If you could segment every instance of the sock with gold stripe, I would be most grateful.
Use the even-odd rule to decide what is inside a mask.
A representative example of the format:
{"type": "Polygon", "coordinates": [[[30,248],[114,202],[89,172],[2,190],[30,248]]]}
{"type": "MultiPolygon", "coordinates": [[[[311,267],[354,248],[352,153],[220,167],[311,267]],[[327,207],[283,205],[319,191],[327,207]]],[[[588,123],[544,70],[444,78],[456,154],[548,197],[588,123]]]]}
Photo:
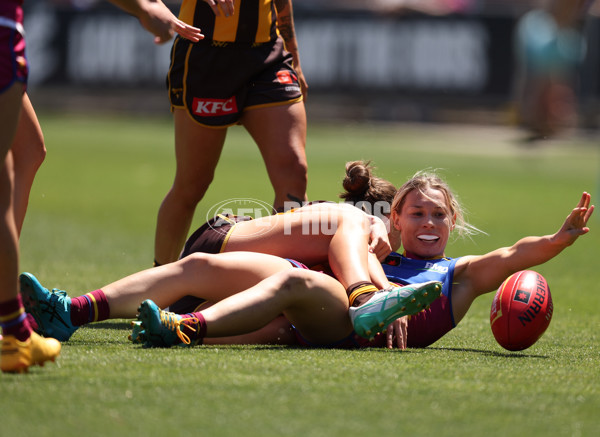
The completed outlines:
{"type": "Polygon", "coordinates": [[[365,281],[361,281],[363,282],[358,282],[351,285],[346,290],[349,297],[350,306],[358,307],[363,304],[371,298],[374,293],[378,291],[377,287],[373,283],[365,281]]]}
{"type": "Polygon", "coordinates": [[[99,289],[86,294],[82,296],[76,297],[71,299],[71,310],[70,314],[72,326],[81,326],[88,323],[106,320],[110,317],[109,305],[106,297],[103,291],[99,289]]]}
{"type": "Polygon", "coordinates": [[[195,312],[182,315],[182,323],[185,327],[185,333],[190,337],[191,343],[196,344],[202,344],[205,336],[206,336],[207,326],[205,319],[201,312],[195,312]]]}
{"type": "Polygon", "coordinates": [[[6,302],[0,303],[0,325],[4,336],[9,335],[13,335],[18,341],[25,341],[31,336],[31,328],[24,309],[21,296],[17,294],[17,297],[6,302]]]}

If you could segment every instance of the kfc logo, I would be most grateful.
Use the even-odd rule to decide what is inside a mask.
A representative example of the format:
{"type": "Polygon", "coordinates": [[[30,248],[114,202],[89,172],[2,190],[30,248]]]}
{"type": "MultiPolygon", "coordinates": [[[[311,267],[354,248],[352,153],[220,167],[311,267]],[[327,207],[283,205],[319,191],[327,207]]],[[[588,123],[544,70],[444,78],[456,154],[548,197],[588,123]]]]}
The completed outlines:
{"type": "Polygon", "coordinates": [[[231,114],[238,112],[235,96],[229,99],[206,99],[194,98],[193,103],[193,110],[194,114],[202,116],[219,116],[231,114]]]}

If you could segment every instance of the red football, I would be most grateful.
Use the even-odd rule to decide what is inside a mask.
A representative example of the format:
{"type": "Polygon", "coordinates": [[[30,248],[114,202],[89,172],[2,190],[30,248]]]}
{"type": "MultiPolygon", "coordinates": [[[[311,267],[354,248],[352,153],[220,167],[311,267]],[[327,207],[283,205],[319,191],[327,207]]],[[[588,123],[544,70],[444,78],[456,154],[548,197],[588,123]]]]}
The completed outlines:
{"type": "Polygon", "coordinates": [[[516,273],[507,278],[497,291],[491,306],[490,321],[493,334],[499,344],[504,348],[511,351],[523,350],[533,345],[542,335],[550,324],[553,312],[553,305],[549,287],[544,277],[535,271],[525,270],[516,273]]]}

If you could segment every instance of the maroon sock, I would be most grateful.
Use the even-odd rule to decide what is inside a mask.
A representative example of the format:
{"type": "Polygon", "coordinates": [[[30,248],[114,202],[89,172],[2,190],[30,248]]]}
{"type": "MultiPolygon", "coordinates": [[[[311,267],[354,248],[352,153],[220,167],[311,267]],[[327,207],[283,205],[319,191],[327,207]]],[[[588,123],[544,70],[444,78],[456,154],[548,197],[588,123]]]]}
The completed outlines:
{"type": "Polygon", "coordinates": [[[21,296],[17,294],[17,297],[6,302],[0,303],[0,324],[4,336],[9,335],[13,335],[18,341],[25,341],[31,336],[31,327],[28,322],[27,315],[24,309],[21,296]]]}
{"type": "Polygon", "coordinates": [[[35,319],[31,314],[27,313],[26,312],[26,317],[31,329],[39,333],[39,327],[35,319]]]}
{"type": "Polygon", "coordinates": [[[206,335],[207,325],[204,316],[199,312],[193,312],[195,313],[182,314],[183,322],[182,322],[185,326],[184,333],[189,337],[192,344],[202,344],[203,340],[206,335]]]}
{"type": "Polygon", "coordinates": [[[86,294],[82,296],[76,297],[71,299],[71,311],[70,315],[73,326],[81,326],[88,323],[106,320],[110,318],[110,308],[106,296],[103,291],[99,289],[86,294]]]}

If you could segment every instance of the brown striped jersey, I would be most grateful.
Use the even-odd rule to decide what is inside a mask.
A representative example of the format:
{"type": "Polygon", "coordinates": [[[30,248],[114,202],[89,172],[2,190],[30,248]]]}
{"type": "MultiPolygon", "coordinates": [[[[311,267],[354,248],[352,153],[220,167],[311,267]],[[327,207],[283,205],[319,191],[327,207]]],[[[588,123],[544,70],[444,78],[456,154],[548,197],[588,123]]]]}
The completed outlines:
{"type": "Polygon", "coordinates": [[[183,0],[180,11],[179,18],[186,23],[199,27],[207,40],[242,43],[262,43],[275,40],[278,35],[276,27],[276,10],[273,0],[234,0],[235,14],[227,18],[222,12],[219,17],[215,15],[209,5],[204,0],[183,0]]]}

